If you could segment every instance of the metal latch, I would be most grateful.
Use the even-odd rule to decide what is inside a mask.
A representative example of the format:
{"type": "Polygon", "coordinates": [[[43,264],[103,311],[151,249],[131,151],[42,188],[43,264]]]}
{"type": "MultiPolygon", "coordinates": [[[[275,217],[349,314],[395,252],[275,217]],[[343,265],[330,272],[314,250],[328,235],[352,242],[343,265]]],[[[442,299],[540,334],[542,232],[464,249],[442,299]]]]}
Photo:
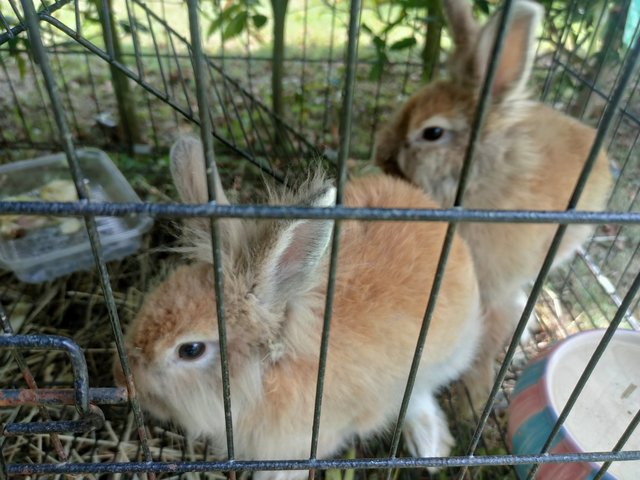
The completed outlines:
{"type": "Polygon", "coordinates": [[[71,362],[74,377],[73,389],[41,389],[37,388],[17,389],[0,389],[0,407],[7,407],[23,405],[40,406],[73,405],[82,417],[78,420],[49,421],[26,423],[6,423],[1,434],[8,436],[49,433],[75,432],[85,432],[102,427],[105,419],[102,410],[92,403],[117,404],[126,403],[128,396],[125,388],[100,388],[90,389],[89,385],[87,364],[81,349],[74,341],[66,337],[53,335],[16,335],[6,334],[0,336],[0,349],[29,350],[56,350],[66,352],[71,362]]]}

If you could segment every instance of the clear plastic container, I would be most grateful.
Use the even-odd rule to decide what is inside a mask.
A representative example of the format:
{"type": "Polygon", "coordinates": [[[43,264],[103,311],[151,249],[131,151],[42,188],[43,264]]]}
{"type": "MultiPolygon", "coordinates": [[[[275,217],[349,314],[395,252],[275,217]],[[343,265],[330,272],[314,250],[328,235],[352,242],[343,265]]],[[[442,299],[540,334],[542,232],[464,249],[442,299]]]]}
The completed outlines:
{"type": "MultiPolygon", "coordinates": [[[[44,282],[75,271],[91,269],[95,264],[83,218],[73,217],[22,217],[0,213],[0,266],[14,271],[20,280],[31,283],[44,282]],[[14,228],[19,224],[27,224],[26,228],[14,228]]],[[[47,201],[38,197],[44,197],[52,201],[68,201],[74,190],[67,188],[71,179],[65,154],[57,154],[0,166],[0,200],[31,201],[47,201]],[[52,187],[63,187],[58,193],[50,194],[52,187]]],[[[139,198],[121,173],[104,152],[96,149],[77,150],[78,161],[86,180],[92,202],[140,202],[139,198]]],[[[95,217],[105,261],[119,260],[139,250],[142,235],[152,226],[151,217],[141,215],[126,217],[95,217]]]]}

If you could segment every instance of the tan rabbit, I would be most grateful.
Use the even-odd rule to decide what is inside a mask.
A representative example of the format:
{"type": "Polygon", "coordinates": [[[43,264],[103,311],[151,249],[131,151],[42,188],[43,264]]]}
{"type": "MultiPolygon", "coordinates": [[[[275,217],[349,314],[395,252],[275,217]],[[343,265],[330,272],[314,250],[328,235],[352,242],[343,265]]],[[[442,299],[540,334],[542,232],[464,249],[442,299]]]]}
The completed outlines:
{"type": "MultiPolygon", "coordinates": [[[[303,459],[309,456],[320,343],[328,268],[328,251],[333,229],[333,220],[285,220],[238,220],[222,224],[224,250],[222,254],[235,450],[237,459],[303,459]]],[[[386,431],[396,420],[446,228],[442,223],[344,221],[342,228],[318,449],[318,457],[329,457],[357,436],[366,437],[386,431]]],[[[127,332],[127,348],[141,402],[154,416],[180,424],[189,434],[206,436],[224,452],[225,433],[211,249],[206,226],[193,222],[188,228],[193,263],[178,267],[144,299],[143,306],[127,332]]],[[[418,457],[446,456],[454,442],[434,394],[471,365],[481,333],[480,299],[471,257],[464,242],[456,237],[430,328],[404,430],[409,452],[418,457]]],[[[435,204],[417,187],[388,175],[353,180],[346,188],[344,199],[346,206],[434,208],[435,204]]],[[[182,139],[172,149],[173,176],[183,201],[192,203],[206,202],[201,146],[196,140],[182,139]]],[[[335,203],[335,188],[318,173],[293,195],[273,195],[270,202],[328,207],[335,203]]],[[[258,478],[303,478],[307,472],[264,472],[257,472],[258,478]]],[[[115,367],[116,380],[122,384],[122,373],[115,367]]]]}
{"type": "MultiPolygon", "coordinates": [[[[544,11],[541,6],[531,1],[517,1],[513,6],[512,16],[492,89],[492,99],[479,136],[463,201],[465,207],[477,209],[565,210],[596,134],[593,129],[538,102],[529,100],[526,85],[531,74],[534,53],[535,33],[544,11]]],[[[449,62],[450,80],[433,82],[411,97],[399,111],[378,134],[373,160],[387,172],[404,177],[421,187],[444,207],[452,207],[481,86],[483,81],[498,28],[499,15],[495,15],[481,28],[473,19],[470,0],[451,0],[443,2],[456,47],[449,62]]],[[[467,223],[459,225],[460,232],[471,248],[480,286],[487,327],[477,362],[464,379],[469,388],[476,408],[483,405],[494,378],[494,361],[504,347],[522,313],[526,298],[522,288],[536,277],[557,226],[537,224],[504,224],[467,223]]],[[[578,206],[580,210],[599,210],[605,207],[611,182],[606,155],[601,152],[578,206]]],[[[559,264],[570,257],[593,230],[592,226],[582,225],[568,228],[555,262],[559,264]]]]}

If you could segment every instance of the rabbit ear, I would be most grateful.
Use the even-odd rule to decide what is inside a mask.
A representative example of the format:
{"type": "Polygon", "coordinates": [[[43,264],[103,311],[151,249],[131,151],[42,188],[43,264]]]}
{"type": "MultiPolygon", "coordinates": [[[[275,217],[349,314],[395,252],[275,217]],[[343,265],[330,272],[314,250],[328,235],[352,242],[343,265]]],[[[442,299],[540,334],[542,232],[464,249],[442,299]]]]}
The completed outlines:
{"type": "Polygon", "coordinates": [[[479,30],[479,26],[473,17],[472,10],[472,0],[444,0],[443,5],[445,14],[454,43],[456,48],[456,52],[468,50],[475,42],[479,30]]]}
{"type": "MultiPolygon", "coordinates": [[[[179,194],[183,202],[188,203],[204,203],[208,202],[207,182],[207,176],[204,156],[202,144],[199,140],[193,137],[181,137],[173,145],[170,152],[170,162],[171,173],[179,194]]],[[[216,201],[221,204],[230,204],[224,192],[215,163],[212,167],[214,171],[216,191],[216,201]]]]}
{"type": "MultiPolygon", "coordinates": [[[[184,203],[207,203],[209,198],[208,194],[206,169],[202,144],[199,139],[192,137],[182,137],[175,142],[170,151],[170,168],[173,179],[181,199],[184,203]]],[[[185,255],[199,261],[212,263],[211,232],[209,218],[198,217],[184,220],[182,234],[184,246],[179,249],[185,255]]],[[[230,255],[243,244],[244,228],[242,221],[238,219],[221,219],[221,236],[224,252],[230,255]]],[[[216,187],[216,199],[218,204],[230,205],[223,189],[217,169],[214,163],[213,167],[216,187]]]]}
{"type": "MultiPolygon", "coordinates": [[[[543,7],[536,3],[523,0],[514,3],[512,14],[498,66],[492,90],[493,95],[497,102],[523,95],[531,73],[534,57],[535,34],[544,12],[543,7]]],[[[483,28],[479,36],[474,60],[477,79],[484,79],[497,33],[501,14],[497,12],[483,28]]]]}
{"type": "MultiPolygon", "coordinates": [[[[258,280],[254,289],[256,295],[262,303],[269,306],[288,301],[312,288],[318,282],[318,268],[326,254],[333,230],[334,220],[297,220],[295,221],[279,221],[274,223],[271,239],[261,253],[257,254],[258,268],[258,280]]],[[[309,196],[305,204],[315,207],[329,207],[335,205],[336,189],[332,186],[326,186],[309,196]]]]}

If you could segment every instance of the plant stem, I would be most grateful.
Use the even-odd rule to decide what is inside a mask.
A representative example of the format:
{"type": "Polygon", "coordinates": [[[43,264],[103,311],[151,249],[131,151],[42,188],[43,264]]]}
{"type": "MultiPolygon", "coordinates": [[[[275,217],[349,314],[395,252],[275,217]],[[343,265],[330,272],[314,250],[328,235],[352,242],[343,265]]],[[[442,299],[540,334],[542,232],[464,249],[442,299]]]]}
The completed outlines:
{"type": "Polygon", "coordinates": [[[426,0],[426,15],[427,13],[425,44],[421,53],[422,63],[422,72],[421,77],[422,81],[426,83],[432,80],[436,76],[439,60],[441,35],[443,26],[443,16],[441,0],[426,0]]]}
{"type": "MultiPolygon", "coordinates": [[[[135,104],[134,100],[127,77],[110,62],[110,70],[113,87],[116,97],[119,119],[117,133],[120,140],[126,142],[129,149],[129,153],[132,153],[134,144],[141,142],[139,129],[135,113],[135,104]]],[[[102,29],[103,37],[106,48],[111,57],[110,61],[115,61],[121,64],[125,64],[122,55],[120,40],[117,34],[116,25],[114,20],[113,9],[111,0],[95,0],[102,29]]]]}
{"type": "MultiPolygon", "coordinates": [[[[272,66],[272,107],[273,111],[278,118],[282,119],[284,114],[283,101],[284,50],[285,50],[285,33],[286,13],[288,4],[288,0],[271,0],[271,4],[273,13],[273,43],[272,66]]],[[[281,144],[280,126],[277,119],[274,124],[275,129],[274,138],[276,144],[281,144]]]]}

